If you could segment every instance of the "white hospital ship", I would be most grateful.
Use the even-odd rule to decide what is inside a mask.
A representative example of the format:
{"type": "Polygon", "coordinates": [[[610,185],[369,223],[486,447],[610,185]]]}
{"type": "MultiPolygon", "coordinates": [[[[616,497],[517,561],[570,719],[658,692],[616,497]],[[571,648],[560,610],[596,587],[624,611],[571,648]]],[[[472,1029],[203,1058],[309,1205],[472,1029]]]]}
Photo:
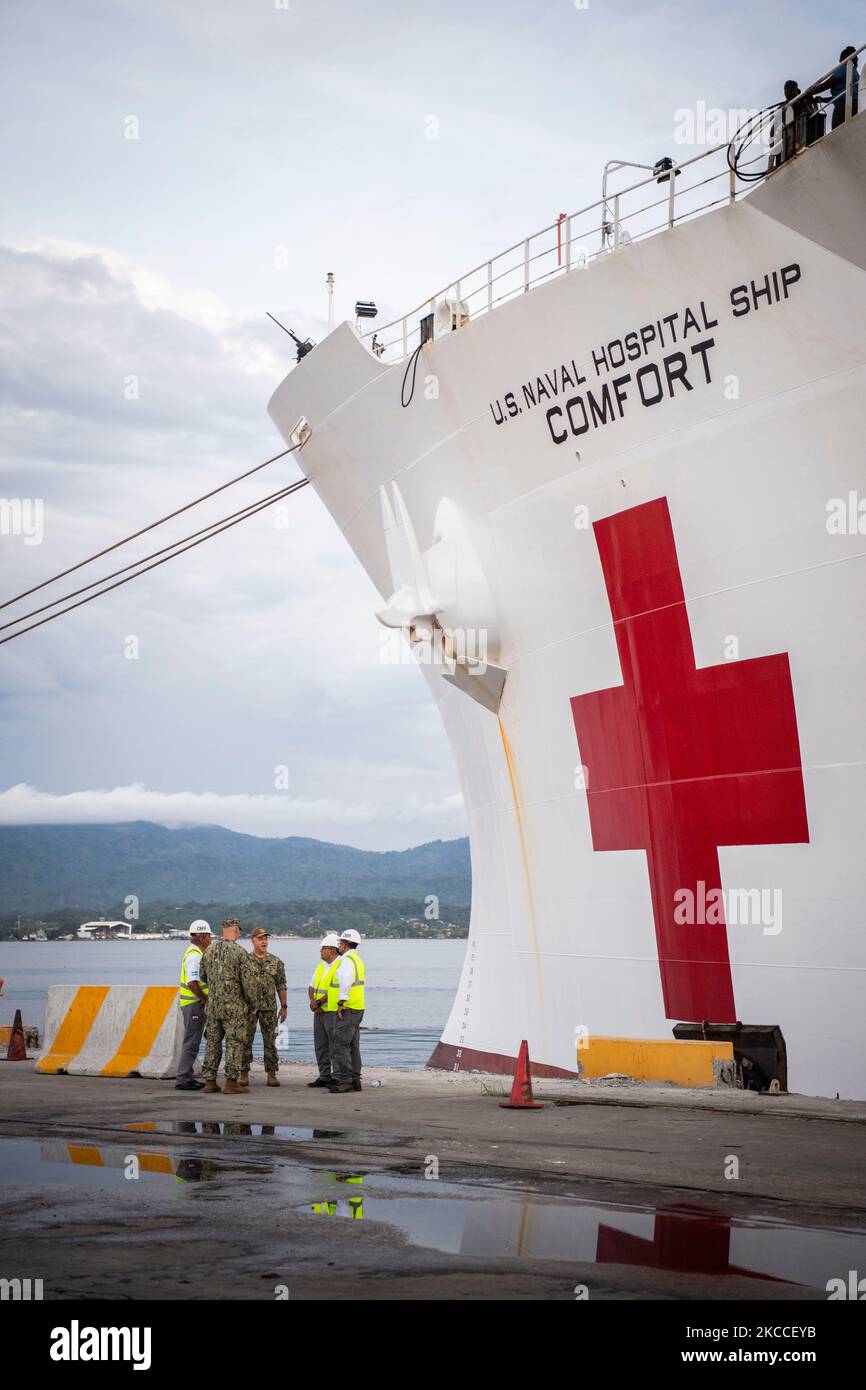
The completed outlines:
{"type": "Polygon", "coordinates": [[[285,439],[305,440],[297,459],[381,594],[381,621],[408,636],[441,714],[459,770],[470,830],[474,896],[461,984],[431,1066],[509,1072],[525,1037],[536,1074],[576,1075],[602,1039],[608,1071],[640,1045],[689,1038],[731,1039],[743,1075],[808,1094],[866,1097],[866,130],[849,64],[846,121],[767,171],[767,147],[720,146],[666,171],[664,165],[466,274],[374,337],[345,322],[304,358],[276,390],[268,410],[285,439]]]}

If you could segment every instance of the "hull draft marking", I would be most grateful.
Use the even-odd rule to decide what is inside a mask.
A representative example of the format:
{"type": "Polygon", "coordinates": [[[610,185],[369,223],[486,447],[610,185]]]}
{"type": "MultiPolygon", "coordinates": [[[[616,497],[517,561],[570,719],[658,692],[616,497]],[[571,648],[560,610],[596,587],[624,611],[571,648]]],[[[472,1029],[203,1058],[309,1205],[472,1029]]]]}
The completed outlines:
{"type": "Polygon", "coordinates": [[[809,842],[796,714],[788,655],[778,654],[697,669],[667,498],[659,498],[593,524],[612,616],[624,684],[570,699],[581,760],[588,770],[587,791],[593,849],[646,851],[665,1014],[681,1021],[736,1021],[718,853],[718,846],[809,842]],[[683,922],[677,908],[685,889],[708,908],[705,921],[683,922]]]}

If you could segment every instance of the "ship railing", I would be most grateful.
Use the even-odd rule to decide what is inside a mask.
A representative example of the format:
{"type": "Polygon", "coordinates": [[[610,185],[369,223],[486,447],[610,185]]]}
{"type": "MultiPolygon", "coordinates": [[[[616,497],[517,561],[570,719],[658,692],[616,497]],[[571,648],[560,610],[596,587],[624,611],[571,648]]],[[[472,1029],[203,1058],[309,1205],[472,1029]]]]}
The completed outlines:
{"type": "Polygon", "coordinates": [[[377,354],[391,360],[407,356],[420,342],[420,318],[444,305],[446,315],[451,311],[458,326],[560,275],[580,271],[635,242],[738,198],[736,178],[726,163],[727,142],[677,164],[661,175],[642,179],[552,223],[463,274],[397,320],[375,331],[377,354]]]}
{"type": "MultiPolygon", "coordinates": [[[[751,186],[772,174],[782,129],[776,115],[787,103],[778,102],[752,115],[749,140],[733,162],[730,153],[738,136],[680,162],[673,160],[669,169],[656,166],[652,174],[555,221],[464,273],[399,318],[361,335],[377,356],[391,362],[405,358],[421,344],[421,320],[431,313],[444,313],[446,327],[460,327],[503,303],[562,275],[579,272],[635,243],[745,197],[751,186]]],[[[846,119],[850,120],[857,104],[855,59],[865,48],[864,44],[847,63],[845,95],[815,97],[816,105],[828,109],[844,99],[846,119]]],[[[839,63],[802,93],[808,95],[830,80],[839,63]]]]}

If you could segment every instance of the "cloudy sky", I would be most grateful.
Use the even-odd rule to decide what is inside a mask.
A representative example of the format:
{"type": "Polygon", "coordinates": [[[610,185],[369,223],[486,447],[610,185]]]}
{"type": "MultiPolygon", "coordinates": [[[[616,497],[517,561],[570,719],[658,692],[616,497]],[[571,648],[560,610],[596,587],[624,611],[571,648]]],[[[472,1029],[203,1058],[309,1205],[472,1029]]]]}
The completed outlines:
{"type": "MultiPolygon", "coordinates": [[[[265,317],[266,310],[316,339],[326,331],[325,273],[336,273],[338,321],[358,298],[374,298],[389,319],[478,261],[599,195],[602,164],[611,157],[647,162],[673,150],[680,112],[762,106],[777,98],[786,77],[808,82],[863,36],[862,6],[852,3],[589,0],[160,0],[78,0],[69,6],[6,0],[2,8],[0,283],[2,496],[43,502],[42,543],[0,534],[0,598],[13,595],[262,460],[282,447],[264,411],[273,388],[292,364],[291,344],[265,317]]],[[[260,835],[301,834],[384,850],[465,832],[454,766],[419,672],[382,661],[375,594],[311,488],[113,594],[0,648],[0,823],[151,819],[165,824],[214,823],[260,835]]],[[[85,573],[82,583],[271,491],[298,473],[286,460],[85,573]]],[[[43,600],[0,611],[1,622],[43,600]]]]}

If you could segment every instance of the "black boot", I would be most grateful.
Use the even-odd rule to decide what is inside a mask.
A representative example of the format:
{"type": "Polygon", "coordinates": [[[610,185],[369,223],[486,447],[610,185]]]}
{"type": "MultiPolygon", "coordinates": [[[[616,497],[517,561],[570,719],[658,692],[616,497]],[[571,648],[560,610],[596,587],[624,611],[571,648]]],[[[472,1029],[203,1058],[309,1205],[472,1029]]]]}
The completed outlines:
{"type": "Polygon", "coordinates": [[[332,1084],[332,1078],[326,1078],[318,1077],[317,1079],[307,1084],[309,1088],[323,1088],[332,1084]]]}

